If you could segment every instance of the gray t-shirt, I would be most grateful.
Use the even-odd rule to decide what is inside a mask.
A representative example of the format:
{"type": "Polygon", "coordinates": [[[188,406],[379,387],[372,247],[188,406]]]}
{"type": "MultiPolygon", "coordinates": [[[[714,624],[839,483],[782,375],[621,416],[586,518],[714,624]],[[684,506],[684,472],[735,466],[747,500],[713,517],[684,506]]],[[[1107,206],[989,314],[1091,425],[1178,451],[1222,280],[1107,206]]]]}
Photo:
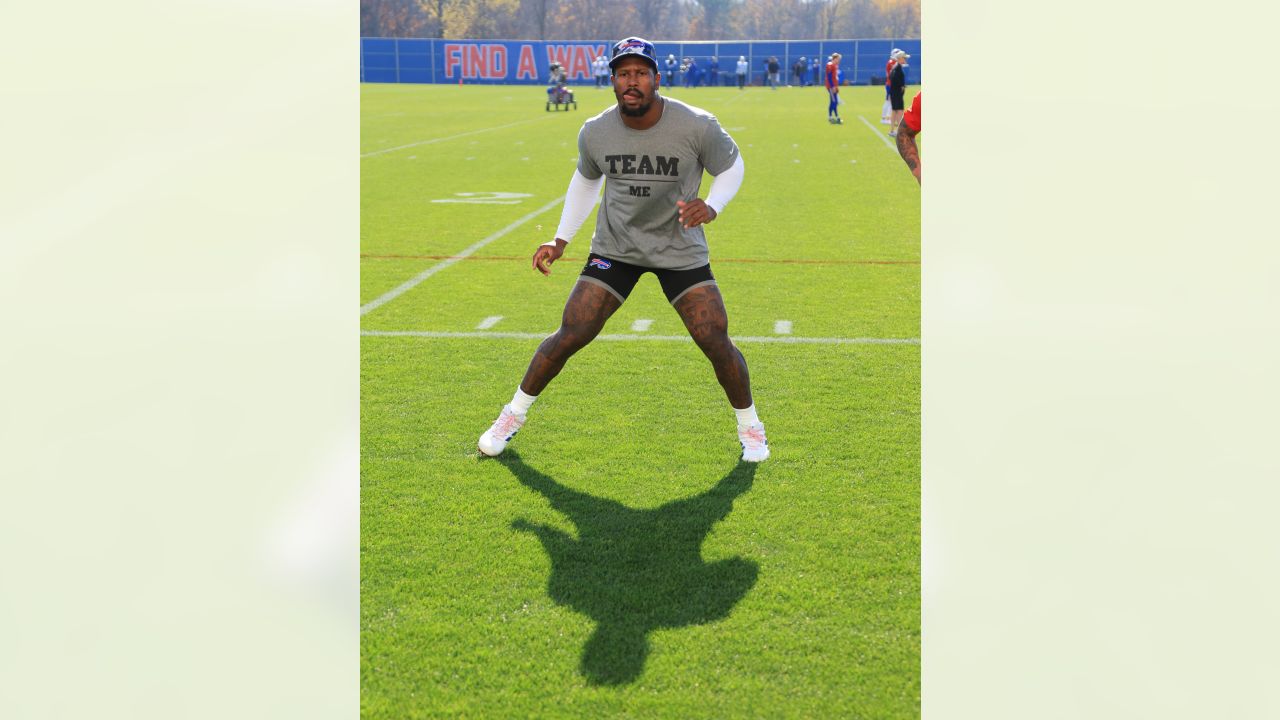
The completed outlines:
{"type": "Polygon", "coordinates": [[[648,130],[635,130],[625,126],[616,105],[585,122],[578,138],[579,150],[578,172],[590,180],[606,175],[604,192],[591,242],[593,253],[643,267],[682,270],[699,267],[710,262],[703,226],[685,230],[679,222],[677,200],[689,201],[697,198],[704,168],[714,176],[728,170],[738,158],[739,148],[710,113],[666,97],[660,120],[648,130]]]}

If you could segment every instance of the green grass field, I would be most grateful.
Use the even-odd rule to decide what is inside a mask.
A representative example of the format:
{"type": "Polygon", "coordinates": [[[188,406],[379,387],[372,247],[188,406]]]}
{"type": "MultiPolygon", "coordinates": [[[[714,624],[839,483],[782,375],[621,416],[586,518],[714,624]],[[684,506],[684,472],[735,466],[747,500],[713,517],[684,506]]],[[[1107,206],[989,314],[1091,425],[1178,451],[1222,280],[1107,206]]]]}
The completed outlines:
{"type": "Polygon", "coordinates": [[[554,231],[575,159],[580,123],[614,102],[608,90],[577,88],[578,111],[545,113],[542,87],[363,85],[361,184],[362,369],[361,614],[362,714],[368,718],[470,717],[785,718],[912,718],[920,715],[920,190],[879,124],[882,88],[845,88],[842,126],[828,125],[822,88],[672,90],[667,94],[715,113],[741,147],[747,174],[740,193],[708,230],[713,268],[729,311],[730,328],[750,366],[756,405],[767,428],[773,457],[758,466],[740,464],[734,417],[711,369],[648,274],[595,342],[578,354],[535,403],[525,427],[499,460],[479,457],[475,441],[511,396],[541,337],[553,331],[588,250],[594,213],[548,279],[530,269],[528,257],[554,231]],[[464,259],[447,261],[486,239],[464,259]]]}

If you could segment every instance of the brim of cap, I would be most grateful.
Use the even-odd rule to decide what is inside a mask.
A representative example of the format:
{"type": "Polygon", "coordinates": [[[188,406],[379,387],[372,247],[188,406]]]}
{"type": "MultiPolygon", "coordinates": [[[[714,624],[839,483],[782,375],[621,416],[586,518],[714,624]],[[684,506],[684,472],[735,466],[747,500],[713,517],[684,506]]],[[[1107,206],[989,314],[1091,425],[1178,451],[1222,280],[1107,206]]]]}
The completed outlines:
{"type": "Polygon", "coordinates": [[[658,69],[658,65],[655,60],[642,53],[636,52],[626,52],[616,56],[609,61],[609,66],[612,70],[618,62],[629,57],[637,57],[647,62],[656,72],[658,69]]]}

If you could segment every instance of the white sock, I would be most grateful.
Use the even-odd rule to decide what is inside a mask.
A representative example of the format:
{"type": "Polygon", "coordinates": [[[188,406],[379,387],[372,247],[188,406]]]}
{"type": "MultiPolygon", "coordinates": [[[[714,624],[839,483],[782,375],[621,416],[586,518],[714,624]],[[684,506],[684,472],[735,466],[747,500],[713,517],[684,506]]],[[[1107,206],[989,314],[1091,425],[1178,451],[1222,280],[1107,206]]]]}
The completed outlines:
{"type": "Polygon", "coordinates": [[[745,426],[760,423],[754,404],[746,408],[742,409],[733,408],[737,418],[738,426],[745,426]]]}
{"type": "Polygon", "coordinates": [[[516,391],[510,403],[513,412],[518,415],[525,415],[531,406],[537,398],[537,396],[525,394],[518,386],[516,391]]]}

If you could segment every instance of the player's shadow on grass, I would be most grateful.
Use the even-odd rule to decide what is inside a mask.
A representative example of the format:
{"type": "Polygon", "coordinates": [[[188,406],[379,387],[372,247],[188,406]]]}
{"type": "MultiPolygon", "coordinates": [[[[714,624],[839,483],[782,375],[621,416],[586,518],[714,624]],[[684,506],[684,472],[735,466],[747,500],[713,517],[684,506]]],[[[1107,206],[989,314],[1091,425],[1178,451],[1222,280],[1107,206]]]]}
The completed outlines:
{"type": "Polygon", "coordinates": [[[648,634],[657,629],[704,624],[724,618],[757,582],[758,564],[738,557],[708,563],[701,558],[701,547],[712,526],[730,513],[734,499],[752,487],[756,464],[741,462],[709,491],[649,510],[639,510],[568,488],[525,464],[517,453],[509,450],[499,459],[521,483],[544,496],[556,510],[566,515],[578,529],[578,539],[559,529],[517,518],[511,527],[536,534],[553,563],[547,589],[551,599],[591,618],[598,624],[583,650],[580,669],[591,685],[620,685],[639,678],[649,651],[648,634]]]}

